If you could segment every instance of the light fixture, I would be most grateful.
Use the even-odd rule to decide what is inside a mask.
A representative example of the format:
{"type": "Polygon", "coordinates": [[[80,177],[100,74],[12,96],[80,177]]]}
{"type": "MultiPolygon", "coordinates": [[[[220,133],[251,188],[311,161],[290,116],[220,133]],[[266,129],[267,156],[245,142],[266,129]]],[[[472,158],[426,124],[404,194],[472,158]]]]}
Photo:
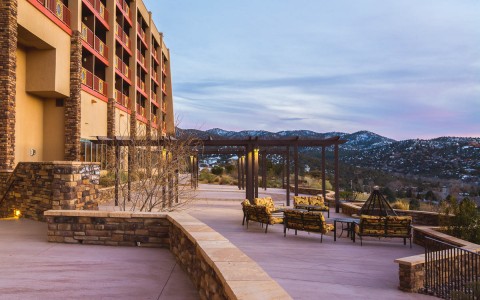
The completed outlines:
{"type": "Polygon", "coordinates": [[[21,216],[21,211],[17,209],[14,209],[14,217],[18,218],[19,217],[21,216]]]}
{"type": "Polygon", "coordinates": [[[94,104],[98,102],[94,99],[91,99],[91,103],[94,104]]]}

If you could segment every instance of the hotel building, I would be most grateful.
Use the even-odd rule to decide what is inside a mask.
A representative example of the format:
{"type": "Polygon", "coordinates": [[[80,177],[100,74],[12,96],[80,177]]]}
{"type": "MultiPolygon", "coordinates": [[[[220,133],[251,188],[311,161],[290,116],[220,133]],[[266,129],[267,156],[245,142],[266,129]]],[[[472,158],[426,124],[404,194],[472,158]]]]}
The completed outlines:
{"type": "Polygon", "coordinates": [[[99,161],[99,157],[104,155],[103,150],[90,142],[98,136],[138,136],[156,137],[174,134],[173,106],[169,51],[152,19],[152,15],[141,0],[0,0],[0,114],[0,171],[12,170],[18,162],[59,161],[99,161]]]}

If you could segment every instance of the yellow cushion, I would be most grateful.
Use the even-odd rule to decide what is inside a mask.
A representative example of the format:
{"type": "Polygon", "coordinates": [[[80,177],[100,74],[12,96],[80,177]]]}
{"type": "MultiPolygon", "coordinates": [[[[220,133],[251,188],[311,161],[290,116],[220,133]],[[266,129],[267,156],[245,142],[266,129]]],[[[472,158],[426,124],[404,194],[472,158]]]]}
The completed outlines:
{"type": "Polygon", "coordinates": [[[293,197],[294,203],[294,207],[296,207],[298,205],[309,205],[309,202],[307,198],[305,197],[299,196],[295,196],[293,197]]]}
{"type": "Polygon", "coordinates": [[[250,201],[248,199],[244,199],[246,200],[242,201],[241,206],[242,204],[242,207],[249,205],[250,205],[250,201]]]}
{"type": "Polygon", "coordinates": [[[322,196],[311,196],[313,197],[309,197],[309,204],[312,205],[319,206],[323,206],[324,204],[324,200],[322,196]]]}

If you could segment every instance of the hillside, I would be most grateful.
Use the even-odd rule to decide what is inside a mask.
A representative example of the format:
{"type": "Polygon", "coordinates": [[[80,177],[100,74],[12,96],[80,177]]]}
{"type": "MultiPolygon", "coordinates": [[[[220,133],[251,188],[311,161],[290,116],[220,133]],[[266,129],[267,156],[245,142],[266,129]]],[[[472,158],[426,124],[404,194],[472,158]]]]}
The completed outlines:
{"type": "MultiPolygon", "coordinates": [[[[332,132],[320,133],[307,130],[302,130],[273,132],[250,130],[235,132],[217,128],[204,131],[188,129],[178,129],[178,134],[186,134],[193,135],[201,139],[205,139],[210,137],[214,139],[221,138],[233,139],[237,138],[260,137],[265,139],[280,138],[298,136],[305,139],[312,138],[326,138],[334,136],[339,136],[349,142],[340,146],[340,158],[342,162],[350,166],[380,170],[384,172],[435,178],[462,180],[464,182],[480,184],[480,138],[443,137],[427,140],[414,139],[398,141],[367,131],[360,131],[353,133],[332,132]]],[[[317,151],[309,151],[305,148],[304,155],[316,155],[317,151]]],[[[307,156],[306,161],[310,161],[307,156]]]]}

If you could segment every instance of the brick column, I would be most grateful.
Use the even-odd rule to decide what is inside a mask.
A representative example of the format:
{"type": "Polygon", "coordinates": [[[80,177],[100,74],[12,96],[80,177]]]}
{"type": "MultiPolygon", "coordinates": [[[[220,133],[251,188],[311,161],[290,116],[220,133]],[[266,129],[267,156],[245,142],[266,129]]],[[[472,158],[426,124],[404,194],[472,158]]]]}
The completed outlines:
{"type": "MultiPolygon", "coordinates": [[[[116,101],[113,97],[108,99],[107,110],[107,135],[108,137],[113,139],[114,138],[116,134],[115,129],[115,121],[116,123],[115,114],[115,105],[116,101]]],[[[115,147],[113,146],[108,146],[107,151],[107,169],[109,170],[113,170],[115,166],[115,147]]]]}
{"type": "Polygon", "coordinates": [[[82,54],[81,33],[74,29],[71,39],[70,83],[70,97],[66,99],[64,111],[65,113],[65,160],[70,161],[80,161],[80,150],[81,146],[80,142],[81,128],[81,82],[82,54]]]}
{"type": "Polygon", "coordinates": [[[14,168],[15,153],[15,125],[16,81],[16,62],[17,40],[17,0],[2,0],[0,3],[0,91],[0,170],[11,170],[14,168]]]}

